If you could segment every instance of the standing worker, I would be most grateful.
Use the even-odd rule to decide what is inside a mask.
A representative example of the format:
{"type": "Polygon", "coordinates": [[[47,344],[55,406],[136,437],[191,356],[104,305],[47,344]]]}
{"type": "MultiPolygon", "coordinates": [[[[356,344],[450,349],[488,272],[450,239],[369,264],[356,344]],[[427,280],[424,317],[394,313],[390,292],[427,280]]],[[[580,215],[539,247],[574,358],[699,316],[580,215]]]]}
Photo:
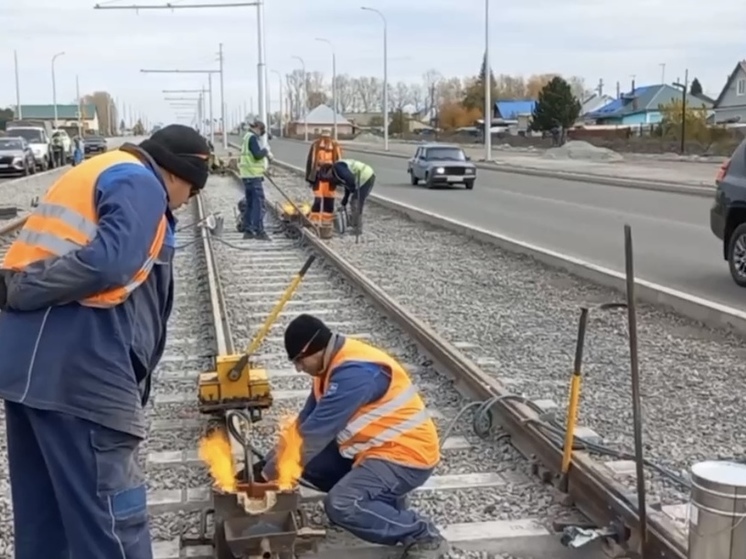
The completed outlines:
{"type": "MultiPolygon", "coordinates": [[[[325,493],[324,508],[330,521],[367,542],[388,546],[403,545],[406,559],[435,558],[447,552],[447,544],[435,525],[406,506],[406,495],[427,481],[440,459],[439,439],[436,428],[406,370],[388,354],[365,343],[335,334],[318,318],[302,313],[289,324],[284,335],[285,348],[296,369],[313,376],[313,388],[295,423],[302,441],[302,478],[325,493]]],[[[272,452],[265,463],[256,466],[264,479],[276,479],[276,453],[272,452]]]]}
{"type": "Polygon", "coordinates": [[[15,559],[153,559],[146,501],[147,486],[136,455],[147,430],[144,407],[149,397],[152,373],[162,355],[174,296],[172,262],[175,245],[173,211],[206,186],[209,151],[205,141],[188,126],[169,125],[138,145],[129,144],[91,159],[65,173],[48,189],[4,257],[0,287],[0,397],[5,401],[7,447],[15,529],[15,559]]]}
{"type": "Polygon", "coordinates": [[[83,141],[78,134],[74,138],[73,161],[73,166],[76,166],[81,163],[84,159],[84,148],[83,141]]]}
{"type": "Polygon", "coordinates": [[[273,158],[267,142],[262,148],[263,137],[266,132],[266,128],[263,122],[256,121],[249,126],[249,130],[243,139],[239,165],[239,173],[245,190],[245,210],[243,215],[244,239],[270,240],[264,228],[264,203],[265,199],[263,179],[269,163],[273,158]]]}
{"type": "Polygon", "coordinates": [[[318,172],[322,166],[334,163],[341,159],[342,153],[339,143],[331,138],[329,130],[324,129],[320,137],[312,143],[308,153],[306,165],[306,181],[313,187],[314,199],[310,216],[311,220],[318,224],[331,226],[334,216],[335,194],[334,185],[327,179],[320,177],[318,172]]]}
{"type": "Polygon", "coordinates": [[[320,174],[327,178],[332,185],[343,187],[345,191],[341,203],[342,207],[346,207],[348,203],[352,198],[352,210],[349,216],[349,225],[359,233],[362,229],[362,216],[363,206],[375,183],[375,174],[373,168],[367,164],[356,160],[346,159],[321,168],[320,174]]]}
{"type": "Polygon", "coordinates": [[[53,166],[54,168],[62,166],[66,164],[66,156],[64,142],[62,136],[59,131],[56,130],[52,136],[52,150],[54,163],[53,166]]]}

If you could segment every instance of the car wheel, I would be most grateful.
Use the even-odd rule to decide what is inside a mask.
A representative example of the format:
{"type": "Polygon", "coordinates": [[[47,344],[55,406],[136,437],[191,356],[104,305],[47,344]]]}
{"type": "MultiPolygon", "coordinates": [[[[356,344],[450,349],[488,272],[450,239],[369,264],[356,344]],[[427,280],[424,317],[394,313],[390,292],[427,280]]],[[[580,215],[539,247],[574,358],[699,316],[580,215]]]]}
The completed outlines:
{"type": "Polygon", "coordinates": [[[434,185],[432,181],[431,180],[429,173],[425,175],[425,183],[427,188],[429,189],[433,189],[434,187],[434,185]]]}
{"type": "Polygon", "coordinates": [[[468,180],[464,182],[464,184],[467,190],[473,190],[475,185],[475,180],[468,180]]]}
{"type": "Polygon", "coordinates": [[[410,179],[411,185],[416,186],[418,185],[419,181],[419,179],[417,178],[412,170],[410,170],[410,179]]]}
{"type": "Polygon", "coordinates": [[[728,248],[728,259],[731,276],[736,284],[742,287],[746,287],[746,223],[741,223],[733,232],[730,238],[728,248]]]}
{"type": "Polygon", "coordinates": [[[49,167],[48,165],[48,161],[45,157],[42,161],[42,162],[39,167],[42,172],[47,171],[49,167]]]}

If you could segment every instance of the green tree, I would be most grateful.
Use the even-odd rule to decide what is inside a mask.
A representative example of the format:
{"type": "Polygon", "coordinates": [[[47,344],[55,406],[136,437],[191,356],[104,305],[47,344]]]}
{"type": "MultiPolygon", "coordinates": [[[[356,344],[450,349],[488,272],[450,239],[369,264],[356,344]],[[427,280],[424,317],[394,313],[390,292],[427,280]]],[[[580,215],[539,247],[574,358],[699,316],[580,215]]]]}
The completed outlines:
{"type": "Polygon", "coordinates": [[[533,112],[532,129],[536,131],[548,131],[559,125],[565,128],[571,127],[577,119],[581,110],[580,102],[574,96],[570,85],[562,77],[554,77],[540,92],[533,112]]]}
{"type": "Polygon", "coordinates": [[[400,134],[404,133],[408,131],[408,119],[406,114],[401,110],[395,110],[392,115],[390,123],[388,129],[390,134],[400,134]]]}
{"type": "Polygon", "coordinates": [[[703,89],[701,84],[698,79],[698,78],[695,77],[691,84],[690,89],[690,94],[695,96],[702,95],[703,93],[703,89]]]}
{"type": "Polygon", "coordinates": [[[5,130],[6,123],[12,121],[14,117],[14,112],[10,107],[5,109],[0,109],[0,130],[5,130]]]}
{"type": "Polygon", "coordinates": [[[146,135],[145,134],[145,129],[142,122],[138,119],[136,123],[133,128],[133,135],[138,136],[146,135]]]}
{"type": "MultiPolygon", "coordinates": [[[[484,93],[485,87],[485,82],[487,74],[487,63],[486,54],[484,55],[479,75],[476,78],[466,89],[465,96],[462,102],[464,106],[467,110],[478,110],[483,112],[484,108],[485,97],[484,93]]],[[[497,84],[494,74],[490,68],[489,72],[491,88],[491,97],[493,102],[496,100],[498,91],[497,84]]]]}

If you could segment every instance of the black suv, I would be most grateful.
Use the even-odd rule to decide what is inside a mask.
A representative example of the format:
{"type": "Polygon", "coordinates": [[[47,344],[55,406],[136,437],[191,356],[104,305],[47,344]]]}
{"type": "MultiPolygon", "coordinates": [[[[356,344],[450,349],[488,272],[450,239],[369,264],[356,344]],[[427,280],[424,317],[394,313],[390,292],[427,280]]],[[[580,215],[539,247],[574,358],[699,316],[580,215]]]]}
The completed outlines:
{"type": "Polygon", "coordinates": [[[736,284],[742,287],[746,287],[746,139],[736,149],[730,158],[724,162],[717,175],[715,201],[710,213],[710,223],[712,232],[723,242],[723,258],[728,261],[732,277],[736,284]]]}

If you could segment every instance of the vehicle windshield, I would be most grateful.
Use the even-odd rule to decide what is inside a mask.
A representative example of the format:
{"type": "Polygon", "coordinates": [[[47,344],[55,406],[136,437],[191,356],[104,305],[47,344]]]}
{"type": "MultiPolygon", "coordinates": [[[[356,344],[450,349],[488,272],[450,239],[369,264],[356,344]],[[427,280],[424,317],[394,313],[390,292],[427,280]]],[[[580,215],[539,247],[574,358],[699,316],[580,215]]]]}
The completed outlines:
{"type": "Polygon", "coordinates": [[[466,160],[464,152],[458,148],[428,148],[424,157],[428,160],[461,161],[465,161],[466,160]]]}
{"type": "Polygon", "coordinates": [[[32,143],[44,143],[42,133],[40,130],[34,129],[21,129],[19,128],[10,130],[9,132],[16,136],[24,138],[27,142],[32,143]]]}
{"type": "Polygon", "coordinates": [[[6,150],[4,151],[15,150],[22,150],[23,146],[21,140],[13,138],[0,138],[0,150],[6,150]]]}

